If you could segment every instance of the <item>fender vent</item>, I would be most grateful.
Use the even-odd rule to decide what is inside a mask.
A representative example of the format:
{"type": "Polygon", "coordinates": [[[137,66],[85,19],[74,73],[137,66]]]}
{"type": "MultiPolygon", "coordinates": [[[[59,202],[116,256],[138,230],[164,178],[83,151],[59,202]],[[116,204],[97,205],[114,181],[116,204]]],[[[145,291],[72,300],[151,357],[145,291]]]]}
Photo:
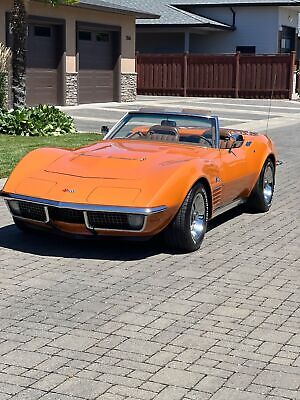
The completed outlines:
{"type": "Polygon", "coordinates": [[[213,210],[214,210],[219,207],[220,203],[221,203],[222,191],[222,186],[219,186],[213,190],[213,202],[212,200],[213,206],[213,210]]]}

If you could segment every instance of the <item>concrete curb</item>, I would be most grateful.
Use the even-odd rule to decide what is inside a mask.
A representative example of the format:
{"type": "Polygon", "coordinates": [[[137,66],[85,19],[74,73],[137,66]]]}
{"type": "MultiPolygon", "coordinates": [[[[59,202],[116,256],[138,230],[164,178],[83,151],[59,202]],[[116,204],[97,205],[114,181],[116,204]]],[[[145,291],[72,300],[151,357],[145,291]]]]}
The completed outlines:
{"type": "Polygon", "coordinates": [[[2,189],[7,179],[8,178],[2,178],[4,179],[0,179],[0,189],[2,189]]]}

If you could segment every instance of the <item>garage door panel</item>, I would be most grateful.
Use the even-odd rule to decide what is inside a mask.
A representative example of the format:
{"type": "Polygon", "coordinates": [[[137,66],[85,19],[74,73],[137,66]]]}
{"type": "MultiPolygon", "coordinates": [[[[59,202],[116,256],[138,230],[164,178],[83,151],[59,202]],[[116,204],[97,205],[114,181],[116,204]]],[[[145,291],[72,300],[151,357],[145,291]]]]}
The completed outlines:
{"type": "Polygon", "coordinates": [[[79,24],[77,32],[77,39],[79,59],[79,103],[89,103],[113,101],[116,90],[114,86],[116,83],[114,69],[120,53],[119,49],[120,33],[111,31],[100,25],[87,26],[89,25],[79,24]]]}
{"type": "Polygon", "coordinates": [[[37,21],[29,23],[28,36],[27,75],[27,104],[32,105],[45,104],[56,105],[60,103],[61,91],[61,72],[59,66],[63,52],[63,27],[59,25],[37,21]]]}
{"type": "Polygon", "coordinates": [[[113,101],[114,76],[114,72],[110,70],[106,71],[92,70],[81,70],[79,74],[79,88],[80,86],[79,101],[81,103],[89,103],[98,102],[113,101]]]}
{"type": "Polygon", "coordinates": [[[33,69],[29,68],[31,69],[27,69],[27,103],[31,105],[46,104],[56,105],[58,97],[58,87],[57,83],[58,79],[58,72],[55,68],[54,70],[48,69],[33,69]]]}

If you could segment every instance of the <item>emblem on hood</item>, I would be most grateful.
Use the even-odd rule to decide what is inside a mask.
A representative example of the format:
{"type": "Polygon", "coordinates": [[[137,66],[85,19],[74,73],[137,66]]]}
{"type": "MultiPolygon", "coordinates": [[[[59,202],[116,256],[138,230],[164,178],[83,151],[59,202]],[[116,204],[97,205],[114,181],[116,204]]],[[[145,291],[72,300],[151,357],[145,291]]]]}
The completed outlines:
{"type": "Polygon", "coordinates": [[[63,189],[63,193],[64,192],[67,193],[65,192],[70,193],[75,193],[75,189],[72,189],[67,188],[63,189]]]}

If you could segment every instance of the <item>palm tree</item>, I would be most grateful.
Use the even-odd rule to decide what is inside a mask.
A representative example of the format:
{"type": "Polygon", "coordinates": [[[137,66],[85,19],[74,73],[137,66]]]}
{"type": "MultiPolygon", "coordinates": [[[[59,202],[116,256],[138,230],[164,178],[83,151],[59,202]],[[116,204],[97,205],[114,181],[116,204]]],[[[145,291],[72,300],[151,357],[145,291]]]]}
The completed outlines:
{"type": "MultiPolygon", "coordinates": [[[[28,24],[26,7],[29,0],[14,0],[13,8],[11,12],[10,23],[12,34],[12,93],[13,107],[16,108],[24,107],[26,103],[26,59],[27,37],[27,30],[28,24]]],[[[42,0],[53,7],[60,4],[73,4],[77,2],[77,0],[42,0]]]]}

